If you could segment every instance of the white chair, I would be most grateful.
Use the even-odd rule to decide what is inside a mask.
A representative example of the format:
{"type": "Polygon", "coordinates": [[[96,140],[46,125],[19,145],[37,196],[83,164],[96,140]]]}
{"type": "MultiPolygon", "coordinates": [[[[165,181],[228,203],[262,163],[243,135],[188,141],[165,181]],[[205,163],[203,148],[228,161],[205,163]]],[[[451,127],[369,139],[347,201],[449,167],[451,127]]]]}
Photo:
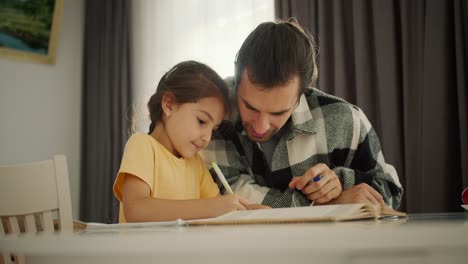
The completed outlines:
{"type": "MultiPolygon", "coordinates": [[[[47,160],[33,163],[13,165],[0,166],[0,215],[1,219],[0,228],[0,235],[9,234],[45,232],[73,232],[73,225],[68,173],[66,157],[62,155],[57,155],[51,160],[47,160]],[[54,223],[58,224],[54,227],[54,223]]],[[[0,264],[3,258],[4,263],[24,263],[24,257],[15,255],[14,252],[1,252],[0,264]]]]}

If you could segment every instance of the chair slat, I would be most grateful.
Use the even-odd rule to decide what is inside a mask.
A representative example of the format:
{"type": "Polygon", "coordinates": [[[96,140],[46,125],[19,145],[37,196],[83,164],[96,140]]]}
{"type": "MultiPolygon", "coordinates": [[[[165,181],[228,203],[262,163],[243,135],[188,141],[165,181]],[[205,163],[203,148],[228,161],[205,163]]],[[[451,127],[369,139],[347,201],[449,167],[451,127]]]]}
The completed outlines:
{"type": "Polygon", "coordinates": [[[34,220],[34,215],[26,215],[25,218],[25,232],[28,233],[33,233],[37,232],[36,227],[35,218],[34,220]]]}
{"type": "Polygon", "coordinates": [[[53,221],[52,213],[51,211],[47,211],[40,214],[42,215],[43,231],[49,233],[50,233],[54,232],[54,228],[53,221]]]}
{"type": "Polygon", "coordinates": [[[2,235],[6,233],[5,230],[3,223],[3,217],[0,217],[0,235],[2,235]]]}
{"type": "MultiPolygon", "coordinates": [[[[9,234],[13,232],[12,224],[10,223],[15,222],[16,224],[16,226],[18,226],[16,217],[2,217],[2,222],[0,225],[1,226],[0,228],[2,232],[2,234],[9,234]],[[4,228],[3,222],[5,223],[5,227],[4,228]]],[[[9,253],[11,252],[0,252],[0,263],[10,264],[15,263],[11,261],[12,255],[9,253]]],[[[19,227],[16,228],[19,230],[19,227]]]]}
{"type": "Polygon", "coordinates": [[[20,232],[19,224],[18,222],[19,218],[15,216],[9,216],[11,217],[7,217],[7,225],[11,228],[10,232],[14,234],[19,234],[20,232]]]}
{"type": "MultiPolygon", "coordinates": [[[[0,256],[5,264],[12,264],[15,262],[12,262],[11,258],[11,254],[8,252],[3,252],[0,256]]],[[[2,263],[1,261],[0,263],[2,263]]]]}
{"type": "Polygon", "coordinates": [[[26,257],[22,255],[14,255],[15,259],[15,262],[13,263],[17,264],[21,264],[26,263],[26,257]]]}

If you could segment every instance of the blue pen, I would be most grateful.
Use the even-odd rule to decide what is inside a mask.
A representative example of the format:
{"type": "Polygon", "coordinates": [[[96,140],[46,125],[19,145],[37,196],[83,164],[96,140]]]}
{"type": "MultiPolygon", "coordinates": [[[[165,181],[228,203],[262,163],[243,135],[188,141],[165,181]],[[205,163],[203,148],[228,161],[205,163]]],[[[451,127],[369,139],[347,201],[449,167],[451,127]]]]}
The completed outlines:
{"type": "Polygon", "coordinates": [[[319,175],[315,177],[312,179],[312,182],[316,182],[320,181],[323,177],[322,175],[319,175]]]}
{"type": "MultiPolygon", "coordinates": [[[[311,181],[314,183],[319,181],[324,177],[321,175],[317,175],[319,176],[315,176],[311,181]]],[[[315,201],[312,201],[310,205],[311,206],[313,206],[315,201]]]]}

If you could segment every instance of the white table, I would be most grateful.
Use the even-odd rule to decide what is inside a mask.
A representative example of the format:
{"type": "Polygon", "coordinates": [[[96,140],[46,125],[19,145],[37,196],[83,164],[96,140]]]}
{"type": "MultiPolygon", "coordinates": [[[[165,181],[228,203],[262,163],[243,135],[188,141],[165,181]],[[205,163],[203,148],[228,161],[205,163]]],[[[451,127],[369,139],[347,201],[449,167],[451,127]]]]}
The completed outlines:
{"type": "Polygon", "coordinates": [[[14,252],[26,255],[28,263],[176,263],[279,263],[283,264],[292,263],[435,263],[468,263],[468,213],[437,215],[414,215],[407,219],[326,223],[288,224],[206,226],[193,227],[178,226],[112,230],[106,230],[68,234],[55,234],[6,236],[0,237],[0,252],[14,252]]]}

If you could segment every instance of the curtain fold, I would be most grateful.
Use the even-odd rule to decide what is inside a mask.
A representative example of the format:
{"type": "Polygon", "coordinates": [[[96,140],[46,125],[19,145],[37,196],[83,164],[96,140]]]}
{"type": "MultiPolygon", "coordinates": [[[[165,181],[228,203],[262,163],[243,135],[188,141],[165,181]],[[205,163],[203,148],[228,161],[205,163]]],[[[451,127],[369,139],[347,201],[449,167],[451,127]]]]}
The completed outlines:
{"type": "Polygon", "coordinates": [[[457,89],[458,107],[459,119],[458,117],[460,135],[459,133],[461,160],[461,169],[463,177],[462,178],[462,187],[468,187],[468,177],[465,176],[468,174],[468,120],[467,116],[468,110],[468,2],[465,0],[455,0],[454,3],[453,10],[455,15],[454,17],[455,39],[456,43],[455,48],[456,59],[457,89]]]}
{"type": "Polygon", "coordinates": [[[402,209],[411,212],[434,212],[461,211],[460,191],[468,185],[467,77],[467,3],[463,0],[446,1],[432,0],[369,1],[313,0],[276,0],[276,15],[280,18],[296,17],[301,25],[310,31],[319,46],[319,74],[318,89],[339,96],[362,108],[375,128],[380,138],[386,161],[396,167],[405,190],[405,199],[402,209]]]}
{"type": "Polygon", "coordinates": [[[114,197],[112,190],[113,183],[119,167],[130,124],[131,92],[131,59],[130,55],[131,31],[131,1],[119,0],[109,0],[99,1],[87,0],[86,4],[83,82],[82,115],[82,134],[80,204],[80,218],[85,221],[109,223],[116,222],[118,217],[118,202],[114,197]]]}

